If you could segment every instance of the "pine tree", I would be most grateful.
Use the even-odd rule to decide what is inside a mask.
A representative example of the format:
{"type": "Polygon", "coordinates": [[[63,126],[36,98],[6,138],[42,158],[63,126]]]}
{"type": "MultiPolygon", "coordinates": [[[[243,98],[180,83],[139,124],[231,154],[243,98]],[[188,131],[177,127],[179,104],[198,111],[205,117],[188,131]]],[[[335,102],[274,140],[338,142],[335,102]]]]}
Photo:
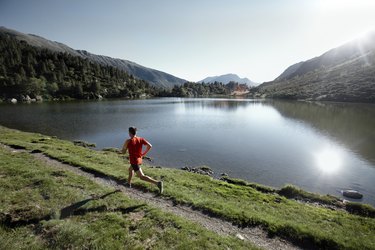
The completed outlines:
{"type": "Polygon", "coordinates": [[[0,78],[3,78],[1,77],[6,78],[7,76],[7,71],[4,65],[0,65],[0,78]]]}

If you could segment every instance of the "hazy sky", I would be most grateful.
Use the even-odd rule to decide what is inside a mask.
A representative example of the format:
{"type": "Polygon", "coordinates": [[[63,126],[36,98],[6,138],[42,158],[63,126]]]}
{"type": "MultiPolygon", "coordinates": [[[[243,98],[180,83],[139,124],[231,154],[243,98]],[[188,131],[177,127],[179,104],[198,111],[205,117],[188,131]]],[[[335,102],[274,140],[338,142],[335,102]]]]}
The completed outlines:
{"type": "Polygon", "coordinates": [[[75,49],[83,49],[93,53],[130,60],[145,66],[163,71],[188,80],[197,81],[209,76],[234,73],[257,82],[269,81],[274,79],[292,64],[318,56],[330,49],[338,46],[375,28],[375,0],[218,0],[127,0],[119,1],[107,0],[103,1],[85,0],[0,0],[0,25],[26,33],[36,34],[52,40],[61,42],[75,49]]]}

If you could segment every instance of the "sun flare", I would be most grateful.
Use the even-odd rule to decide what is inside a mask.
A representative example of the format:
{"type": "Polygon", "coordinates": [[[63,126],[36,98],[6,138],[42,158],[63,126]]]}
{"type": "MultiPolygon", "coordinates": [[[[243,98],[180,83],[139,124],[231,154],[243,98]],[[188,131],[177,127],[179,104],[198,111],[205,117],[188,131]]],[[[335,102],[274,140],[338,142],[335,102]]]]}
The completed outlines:
{"type": "Polygon", "coordinates": [[[334,9],[347,8],[363,6],[362,7],[370,6],[374,6],[374,3],[375,1],[371,0],[323,0],[319,2],[321,6],[326,9],[334,9]]]}
{"type": "Polygon", "coordinates": [[[317,167],[323,172],[328,174],[336,172],[341,167],[342,163],[342,159],[340,154],[339,151],[333,148],[329,147],[328,147],[315,154],[315,158],[317,167]]]}

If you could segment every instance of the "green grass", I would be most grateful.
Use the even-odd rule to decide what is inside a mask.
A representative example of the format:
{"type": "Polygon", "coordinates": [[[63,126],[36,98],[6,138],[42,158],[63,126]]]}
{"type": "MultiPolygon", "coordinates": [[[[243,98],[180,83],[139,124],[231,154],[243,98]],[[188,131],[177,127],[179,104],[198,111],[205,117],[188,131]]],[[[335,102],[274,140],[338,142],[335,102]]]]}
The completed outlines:
{"type": "Polygon", "coordinates": [[[151,207],[144,203],[131,199],[120,192],[99,185],[88,179],[63,170],[55,170],[26,152],[12,152],[0,146],[0,249],[143,249],[147,248],[160,249],[242,249],[254,248],[250,244],[233,237],[223,237],[204,229],[200,226],[173,215],[151,207]]]}
{"type": "MultiPolygon", "coordinates": [[[[143,169],[145,173],[158,179],[163,178],[165,183],[164,196],[178,203],[191,205],[191,206],[242,226],[253,226],[258,225],[262,227],[271,235],[279,235],[304,246],[311,246],[320,248],[341,249],[375,249],[375,219],[368,217],[355,215],[343,210],[335,210],[303,203],[287,198],[290,193],[295,198],[297,193],[300,197],[333,203],[334,198],[313,195],[297,188],[286,187],[285,189],[277,190],[257,184],[250,184],[244,181],[237,180],[230,183],[214,179],[208,176],[199,175],[175,169],[153,168],[146,165],[143,169]]],[[[120,180],[126,180],[128,163],[123,158],[112,152],[96,151],[73,145],[73,143],[41,135],[21,132],[0,127],[0,142],[10,145],[22,146],[28,150],[39,150],[51,157],[67,163],[114,177],[120,180]]],[[[157,191],[155,187],[136,179],[133,186],[153,192],[157,191]]],[[[368,206],[371,212],[372,207],[368,206]]]]}

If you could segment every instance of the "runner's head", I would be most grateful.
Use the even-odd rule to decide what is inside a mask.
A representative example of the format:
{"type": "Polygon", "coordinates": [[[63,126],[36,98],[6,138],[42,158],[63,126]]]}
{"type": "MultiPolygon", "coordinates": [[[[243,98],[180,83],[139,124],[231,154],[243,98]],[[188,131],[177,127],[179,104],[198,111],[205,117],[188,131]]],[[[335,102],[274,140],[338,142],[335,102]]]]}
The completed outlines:
{"type": "Polygon", "coordinates": [[[134,137],[136,135],[137,129],[136,127],[129,127],[129,135],[130,137],[134,137]]]}

